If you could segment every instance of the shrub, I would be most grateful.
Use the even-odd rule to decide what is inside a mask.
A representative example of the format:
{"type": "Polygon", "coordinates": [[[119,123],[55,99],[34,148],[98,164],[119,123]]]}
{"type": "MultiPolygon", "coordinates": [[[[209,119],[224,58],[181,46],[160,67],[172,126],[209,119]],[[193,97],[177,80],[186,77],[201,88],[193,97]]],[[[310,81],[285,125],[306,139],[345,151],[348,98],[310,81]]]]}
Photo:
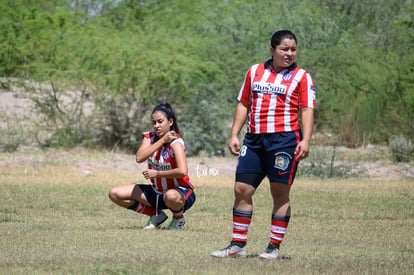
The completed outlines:
{"type": "Polygon", "coordinates": [[[357,177],[364,172],[364,168],[358,166],[358,163],[352,163],[350,164],[345,161],[338,159],[335,145],[332,147],[325,147],[313,146],[310,153],[309,157],[300,163],[297,173],[298,178],[299,177],[303,176],[323,178],[340,178],[357,177]]]}
{"type": "Polygon", "coordinates": [[[411,140],[407,138],[403,135],[398,135],[390,137],[389,142],[393,160],[397,162],[409,162],[412,158],[414,150],[414,146],[411,140]]]}
{"type": "Polygon", "coordinates": [[[0,152],[14,152],[18,150],[19,146],[25,143],[24,133],[24,129],[20,126],[20,123],[16,123],[10,122],[6,117],[5,125],[1,125],[0,128],[0,152]]]}

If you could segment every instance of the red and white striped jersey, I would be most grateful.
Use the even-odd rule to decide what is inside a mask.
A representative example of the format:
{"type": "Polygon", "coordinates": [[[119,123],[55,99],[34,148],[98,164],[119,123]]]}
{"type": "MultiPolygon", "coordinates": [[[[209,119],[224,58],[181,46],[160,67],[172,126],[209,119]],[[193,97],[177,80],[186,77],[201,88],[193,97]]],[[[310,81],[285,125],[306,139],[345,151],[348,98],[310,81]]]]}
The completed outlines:
{"type": "Polygon", "coordinates": [[[238,101],[245,104],[249,107],[247,130],[248,133],[257,134],[281,132],[295,131],[300,129],[298,118],[299,118],[299,108],[315,108],[315,88],[313,80],[309,73],[302,69],[294,63],[291,67],[283,70],[279,72],[275,72],[272,66],[272,59],[263,63],[252,65],[247,72],[245,79],[238,96],[238,101]]]}
{"type": "MultiPolygon", "coordinates": [[[[177,166],[176,160],[171,146],[175,143],[181,143],[184,147],[184,142],[182,138],[177,134],[178,138],[177,138],[170,143],[164,145],[156,150],[148,159],[148,168],[160,171],[169,170],[176,168],[177,166]]],[[[187,188],[194,189],[194,187],[191,183],[188,175],[181,178],[170,178],[160,177],[152,178],[151,180],[153,188],[156,192],[161,194],[166,192],[167,190],[172,189],[178,188],[180,186],[187,188]]],[[[153,131],[143,133],[144,138],[148,138],[151,144],[155,143],[158,139],[157,134],[153,131]]]]}

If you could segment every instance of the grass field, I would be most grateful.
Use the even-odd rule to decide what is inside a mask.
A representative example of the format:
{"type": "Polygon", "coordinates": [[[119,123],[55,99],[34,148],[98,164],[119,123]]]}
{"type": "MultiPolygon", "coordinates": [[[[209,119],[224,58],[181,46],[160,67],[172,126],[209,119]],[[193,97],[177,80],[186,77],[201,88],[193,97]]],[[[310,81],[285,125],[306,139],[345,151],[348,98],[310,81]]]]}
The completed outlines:
{"type": "MultiPolygon", "coordinates": [[[[414,178],[393,180],[365,178],[326,180],[299,177],[293,186],[291,198],[293,209],[287,235],[281,248],[283,259],[275,262],[263,261],[256,257],[267,245],[269,238],[271,200],[267,180],[260,186],[254,198],[255,207],[247,246],[249,258],[244,259],[217,259],[210,257],[210,252],[228,245],[231,237],[231,214],[233,198],[233,176],[225,173],[190,175],[196,188],[197,202],[186,215],[186,230],[178,231],[159,230],[151,231],[142,230],[147,218],[114,205],[106,196],[111,186],[144,180],[138,169],[122,169],[109,165],[95,168],[91,176],[82,176],[83,166],[63,161],[53,161],[47,155],[43,161],[17,164],[12,161],[8,164],[0,166],[0,274],[228,274],[414,274],[414,178]]],[[[0,160],[13,159],[14,154],[2,155],[0,160]]],[[[100,159],[99,154],[91,156],[93,163],[100,159]]],[[[216,163],[216,169],[220,169],[220,163],[216,163]]]]}

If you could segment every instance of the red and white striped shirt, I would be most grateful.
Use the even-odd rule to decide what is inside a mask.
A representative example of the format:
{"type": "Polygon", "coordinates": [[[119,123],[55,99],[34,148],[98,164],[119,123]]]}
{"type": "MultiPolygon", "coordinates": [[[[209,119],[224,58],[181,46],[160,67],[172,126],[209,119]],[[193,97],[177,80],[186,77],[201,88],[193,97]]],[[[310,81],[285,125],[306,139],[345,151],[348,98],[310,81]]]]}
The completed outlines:
{"type": "Polygon", "coordinates": [[[248,133],[259,134],[281,132],[296,131],[300,129],[298,118],[299,116],[299,108],[315,108],[315,88],[313,80],[309,73],[302,69],[294,63],[291,67],[283,70],[279,72],[275,72],[271,65],[272,59],[263,63],[257,64],[250,67],[246,75],[245,79],[238,96],[238,101],[249,106],[247,130],[248,133]]]}
{"type": "MultiPolygon", "coordinates": [[[[173,150],[171,148],[174,143],[181,143],[184,147],[184,142],[182,138],[177,134],[178,138],[177,138],[170,143],[165,144],[161,147],[156,150],[148,159],[148,168],[160,171],[170,170],[178,167],[177,165],[173,150]]],[[[174,189],[180,186],[187,188],[194,189],[194,187],[191,183],[188,175],[181,178],[173,178],[157,177],[151,179],[153,189],[158,193],[162,194],[163,193],[170,189],[174,189]]],[[[151,144],[155,143],[159,139],[154,131],[149,132],[145,132],[143,136],[149,139],[151,144]]]]}

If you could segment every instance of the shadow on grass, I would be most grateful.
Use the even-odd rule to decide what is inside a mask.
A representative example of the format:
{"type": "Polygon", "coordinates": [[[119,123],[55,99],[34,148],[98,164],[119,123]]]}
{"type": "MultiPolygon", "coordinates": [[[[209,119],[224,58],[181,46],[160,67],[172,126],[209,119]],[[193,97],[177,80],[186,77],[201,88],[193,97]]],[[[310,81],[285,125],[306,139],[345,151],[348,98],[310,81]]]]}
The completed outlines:
{"type": "MultiPolygon", "coordinates": [[[[290,256],[281,256],[276,260],[280,261],[278,260],[292,260],[292,257],[290,256]]],[[[246,256],[246,258],[258,258],[259,256],[259,254],[255,253],[257,254],[251,254],[246,256]]],[[[260,260],[266,261],[266,259],[259,258],[262,259],[260,260]]]]}

